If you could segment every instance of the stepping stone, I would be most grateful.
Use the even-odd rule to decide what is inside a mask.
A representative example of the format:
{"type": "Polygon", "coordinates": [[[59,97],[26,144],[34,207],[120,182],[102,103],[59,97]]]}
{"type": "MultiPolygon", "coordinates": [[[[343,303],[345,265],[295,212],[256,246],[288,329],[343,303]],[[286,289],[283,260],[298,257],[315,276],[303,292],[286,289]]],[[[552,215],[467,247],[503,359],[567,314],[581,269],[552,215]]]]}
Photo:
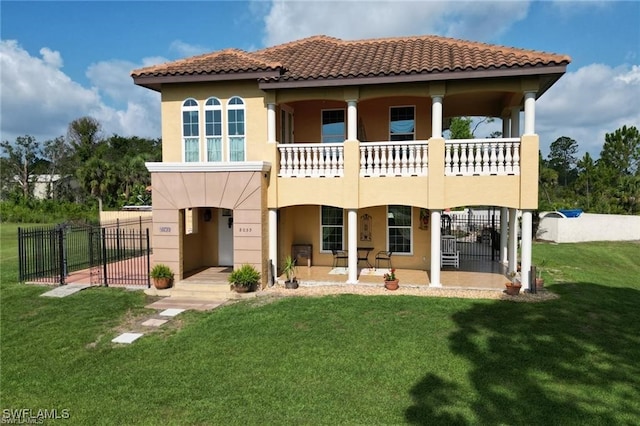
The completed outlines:
{"type": "Polygon", "coordinates": [[[42,294],[41,296],[46,297],[53,297],[62,298],[80,291],[87,288],[92,286],[89,284],[70,284],[58,287],[57,287],[47,292],[42,294]]]}
{"type": "Polygon", "coordinates": [[[185,311],[185,309],[181,309],[174,308],[170,309],[167,309],[159,313],[161,314],[158,315],[164,316],[173,317],[185,311]]]}
{"type": "Polygon", "coordinates": [[[142,325],[147,326],[154,327],[158,327],[168,322],[168,320],[160,319],[150,319],[142,323],[142,325]]]}
{"type": "Polygon", "coordinates": [[[119,336],[113,339],[112,342],[117,343],[129,344],[141,337],[143,336],[143,333],[124,333],[119,336]]]}

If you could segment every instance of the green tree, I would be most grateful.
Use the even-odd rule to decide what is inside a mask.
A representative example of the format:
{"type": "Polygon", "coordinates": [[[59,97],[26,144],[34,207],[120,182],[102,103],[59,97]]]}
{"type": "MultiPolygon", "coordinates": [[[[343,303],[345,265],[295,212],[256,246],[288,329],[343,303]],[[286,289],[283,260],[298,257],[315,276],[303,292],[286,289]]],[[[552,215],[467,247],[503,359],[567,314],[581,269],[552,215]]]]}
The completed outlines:
{"type": "Polygon", "coordinates": [[[614,132],[605,134],[605,141],[600,156],[600,163],[610,169],[616,172],[617,175],[638,175],[640,172],[639,168],[640,160],[640,133],[635,126],[629,127],[625,125],[614,132]]]}
{"type": "Polygon", "coordinates": [[[15,138],[17,139],[13,144],[8,141],[4,141],[0,143],[0,147],[3,151],[3,156],[5,159],[3,166],[7,168],[6,172],[9,187],[17,185],[23,198],[28,199],[33,197],[32,186],[38,166],[40,166],[42,153],[41,148],[34,137],[27,135],[15,138]]]}
{"type": "Polygon", "coordinates": [[[562,136],[555,141],[550,145],[550,153],[548,157],[550,167],[554,169],[558,173],[559,179],[565,187],[568,185],[570,178],[572,181],[575,177],[575,166],[577,158],[576,155],[578,151],[578,145],[576,141],[566,136],[562,136]]]}
{"type": "Polygon", "coordinates": [[[86,161],[95,154],[97,149],[102,141],[101,136],[101,125],[99,121],[92,117],[85,116],[72,121],[68,127],[67,138],[74,152],[75,157],[79,164],[86,161]]]}
{"type": "Polygon", "coordinates": [[[450,133],[450,139],[471,139],[474,137],[471,129],[472,117],[453,117],[451,121],[449,129],[450,133]]]}
{"type": "MultiPolygon", "coordinates": [[[[73,154],[71,148],[62,136],[45,142],[43,152],[43,158],[47,164],[47,173],[51,176],[58,175],[63,178],[69,175],[73,175],[71,162],[73,154]]],[[[47,192],[47,196],[53,198],[57,198],[58,192],[50,179],[48,185],[47,192]]]]}
{"type": "Polygon", "coordinates": [[[112,164],[94,155],[76,170],[76,176],[80,184],[90,195],[95,197],[98,201],[99,207],[99,211],[102,211],[103,203],[104,198],[110,195],[113,188],[117,180],[117,172],[112,164]]]}

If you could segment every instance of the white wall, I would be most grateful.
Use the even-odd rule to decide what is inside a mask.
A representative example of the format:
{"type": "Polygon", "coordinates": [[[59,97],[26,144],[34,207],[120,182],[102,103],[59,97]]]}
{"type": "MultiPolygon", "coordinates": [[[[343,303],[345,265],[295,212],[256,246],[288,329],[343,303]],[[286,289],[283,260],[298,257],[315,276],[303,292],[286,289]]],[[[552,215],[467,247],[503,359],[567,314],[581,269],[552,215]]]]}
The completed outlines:
{"type": "Polygon", "coordinates": [[[579,217],[573,218],[542,217],[536,237],[539,239],[561,243],[596,241],[627,241],[640,240],[640,216],[593,214],[582,213],[579,217]]]}

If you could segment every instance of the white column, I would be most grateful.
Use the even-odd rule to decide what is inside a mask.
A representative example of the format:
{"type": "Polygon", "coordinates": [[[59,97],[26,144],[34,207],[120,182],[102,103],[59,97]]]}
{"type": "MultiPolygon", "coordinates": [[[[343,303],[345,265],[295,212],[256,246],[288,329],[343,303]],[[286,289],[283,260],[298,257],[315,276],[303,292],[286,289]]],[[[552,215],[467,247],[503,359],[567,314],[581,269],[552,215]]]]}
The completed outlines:
{"type": "Polygon", "coordinates": [[[502,137],[507,138],[509,138],[511,134],[510,119],[509,117],[502,117],[502,137]]]}
{"type": "Polygon", "coordinates": [[[522,291],[527,290],[531,290],[531,284],[530,275],[532,251],[532,210],[524,210],[522,213],[522,223],[521,246],[521,275],[522,291]]]}
{"type": "Polygon", "coordinates": [[[518,107],[513,107],[511,110],[511,124],[510,137],[519,137],[520,135],[520,108],[518,107]]]}
{"type": "Polygon", "coordinates": [[[508,245],[507,247],[508,239],[508,209],[503,207],[502,207],[500,211],[500,248],[499,261],[503,264],[507,264],[508,260],[508,245]]]}
{"type": "Polygon", "coordinates": [[[430,281],[430,287],[443,287],[440,281],[441,263],[441,248],[440,244],[441,236],[441,210],[431,210],[431,217],[430,221],[431,225],[431,256],[430,281]]]}
{"type": "Polygon", "coordinates": [[[276,143],[276,105],[273,103],[269,103],[267,106],[267,143],[276,143]]]}
{"type": "Polygon", "coordinates": [[[347,111],[347,140],[356,140],[358,136],[357,135],[357,102],[358,101],[354,100],[347,101],[348,106],[347,111]]]}
{"type": "Polygon", "coordinates": [[[517,232],[518,228],[517,215],[517,209],[509,209],[509,230],[508,253],[508,273],[515,272],[517,268],[517,232]]]}
{"type": "Polygon", "coordinates": [[[525,92],[524,97],[524,135],[531,135],[535,133],[535,92],[525,92]]]}
{"type": "Polygon", "coordinates": [[[432,138],[441,138],[442,136],[443,110],[442,105],[443,96],[438,95],[434,95],[432,98],[432,138]]]}
{"type": "Polygon", "coordinates": [[[268,240],[269,258],[273,265],[274,269],[274,274],[277,278],[278,265],[279,267],[277,248],[277,209],[268,209],[268,219],[269,233],[268,240]]]}
{"type": "Polygon", "coordinates": [[[348,278],[347,283],[352,284],[358,284],[357,255],[357,210],[353,209],[349,209],[347,212],[348,234],[348,278]]]}

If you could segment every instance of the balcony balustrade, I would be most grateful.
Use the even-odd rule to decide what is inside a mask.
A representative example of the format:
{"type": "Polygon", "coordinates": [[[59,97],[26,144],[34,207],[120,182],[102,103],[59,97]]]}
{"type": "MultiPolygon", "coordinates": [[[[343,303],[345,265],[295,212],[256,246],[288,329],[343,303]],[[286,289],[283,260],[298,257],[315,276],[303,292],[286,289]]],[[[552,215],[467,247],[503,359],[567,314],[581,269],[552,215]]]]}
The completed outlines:
{"type": "MultiPolygon", "coordinates": [[[[445,141],[444,166],[445,176],[461,176],[520,175],[520,138],[496,138],[494,139],[462,139],[445,141]]],[[[362,177],[387,177],[394,176],[407,177],[428,175],[428,141],[385,141],[381,142],[360,142],[359,175],[362,177]]],[[[300,177],[323,178],[344,176],[345,168],[352,164],[345,164],[343,143],[297,143],[295,144],[278,144],[279,164],[278,176],[286,178],[300,177]]]]}

